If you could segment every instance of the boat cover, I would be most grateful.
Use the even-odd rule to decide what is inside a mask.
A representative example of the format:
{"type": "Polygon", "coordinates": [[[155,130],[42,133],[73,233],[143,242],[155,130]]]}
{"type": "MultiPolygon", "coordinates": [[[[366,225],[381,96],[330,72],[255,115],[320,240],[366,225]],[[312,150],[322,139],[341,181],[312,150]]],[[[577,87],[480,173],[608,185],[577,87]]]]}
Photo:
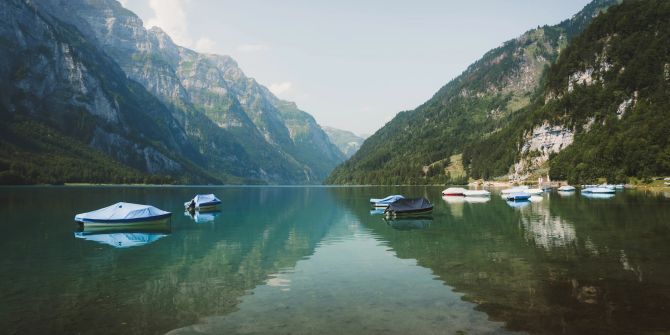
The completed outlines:
{"type": "Polygon", "coordinates": [[[190,201],[185,203],[185,206],[189,206],[190,204],[194,202],[196,208],[203,206],[210,206],[218,204],[222,203],[221,202],[221,200],[217,198],[214,194],[198,194],[190,201]]]}
{"type": "Polygon", "coordinates": [[[392,212],[397,214],[427,211],[433,208],[433,206],[430,201],[424,198],[409,198],[398,200],[389,205],[386,212],[392,212]]]}
{"type": "Polygon", "coordinates": [[[400,195],[391,195],[384,198],[372,198],[370,199],[370,203],[377,204],[390,204],[398,200],[403,199],[404,199],[404,196],[400,195]]]}
{"type": "Polygon", "coordinates": [[[124,233],[102,234],[86,234],[82,232],[74,232],[74,237],[112,246],[116,248],[125,248],[141,246],[152,243],[168,235],[165,234],[155,233],[124,233]]]}
{"type": "Polygon", "coordinates": [[[125,222],[142,221],[169,216],[172,213],[147,205],[120,202],[110,206],[90,212],[78,214],[75,217],[75,221],[84,222],[88,221],[101,222],[125,222]]]}

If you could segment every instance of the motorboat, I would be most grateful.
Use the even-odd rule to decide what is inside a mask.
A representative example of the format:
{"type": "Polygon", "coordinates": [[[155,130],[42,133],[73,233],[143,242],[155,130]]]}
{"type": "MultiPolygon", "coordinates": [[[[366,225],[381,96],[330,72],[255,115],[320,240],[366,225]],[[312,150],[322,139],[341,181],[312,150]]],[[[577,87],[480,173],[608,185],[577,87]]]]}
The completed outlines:
{"type": "Polygon", "coordinates": [[[77,214],[74,218],[75,221],[81,223],[85,226],[92,227],[96,226],[109,228],[116,227],[124,227],[130,225],[151,225],[156,222],[160,222],[169,219],[172,214],[171,212],[164,211],[155,207],[148,205],[120,202],[113,205],[89,212],[77,214]]]}
{"type": "Polygon", "coordinates": [[[219,199],[213,194],[197,194],[193,199],[189,201],[184,203],[185,209],[189,210],[210,211],[217,210],[218,206],[223,202],[219,199]]]}
{"type": "Polygon", "coordinates": [[[615,197],[615,196],[614,192],[608,193],[585,193],[583,192],[580,194],[586,198],[593,199],[609,199],[615,197]]]}
{"type": "Polygon", "coordinates": [[[390,195],[384,198],[370,198],[370,203],[375,207],[387,208],[389,205],[397,200],[404,199],[404,196],[400,195],[390,195]]]}
{"type": "Polygon", "coordinates": [[[582,190],[581,193],[602,194],[610,194],[615,193],[615,189],[614,188],[604,187],[590,187],[582,190]]]}
{"type": "Polygon", "coordinates": [[[394,202],[387,207],[384,214],[388,217],[404,216],[419,215],[424,215],[429,214],[433,211],[433,206],[430,201],[424,198],[408,198],[404,199],[401,199],[394,202]]]}
{"type": "Polygon", "coordinates": [[[445,196],[463,196],[466,194],[464,193],[469,191],[464,188],[456,187],[451,187],[442,191],[442,195],[445,196]]]}
{"type": "Polygon", "coordinates": [[[505,196],[506,200],[511,201],[527,201],[531,198],[531,194],[524,192],[516,192],[514,193],[510,193],[505,196]]]}
{"type": "Polygon", "coordinates": [[[573,186],[568,185],[564,185],[558,188],[559,193],[560,192],[575,192],[576,188],[573,186]]]}
{"type": "Polygon", "coordinates": [[[530,188],[527,186],[517,186],[508,189],[504,189],[500,192],[503,194],[506,194],[524,192],[526,191],[530,188]]]}
{"type": "Polygon", "coordinates": [[[490,197],[491,195],[491,193],[489,191],[485,190],[465,190],[464,194],[462,194],[466,197],[490,197]]]}

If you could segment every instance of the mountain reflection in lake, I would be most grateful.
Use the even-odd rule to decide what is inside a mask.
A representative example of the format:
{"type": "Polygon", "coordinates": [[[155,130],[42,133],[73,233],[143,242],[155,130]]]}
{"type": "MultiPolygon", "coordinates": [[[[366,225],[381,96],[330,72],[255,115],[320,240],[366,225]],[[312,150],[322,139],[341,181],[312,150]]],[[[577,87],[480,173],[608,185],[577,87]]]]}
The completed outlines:
{"type": "Polygon", "coordinates": [[[35,187],[0,189],[0,214],[3,218],[0,272],[0,327],[6,333],[82,333],[135,334],[158,333],[364,334],[383,333],[557,333],[650,333],[670,331],[670,320],[665,316],[670,305],[670,199],[628,190],[605,200],[552,193],[513,209],[497,193],[485,202],[441,198],[441,188],[425,187],[35,187]],[[148,204],[173,212],[170,231],[79,233],[72,221],[73,214],[120,200],[148,204]],[[392,194],[427,198],[436,206],[431,217],[386,221],[371,209],[368,199],[392,194]],[[196,193],[214,193],[223,201],[220,212],[202,216],[183,215],[183,202],[196,193]]]}

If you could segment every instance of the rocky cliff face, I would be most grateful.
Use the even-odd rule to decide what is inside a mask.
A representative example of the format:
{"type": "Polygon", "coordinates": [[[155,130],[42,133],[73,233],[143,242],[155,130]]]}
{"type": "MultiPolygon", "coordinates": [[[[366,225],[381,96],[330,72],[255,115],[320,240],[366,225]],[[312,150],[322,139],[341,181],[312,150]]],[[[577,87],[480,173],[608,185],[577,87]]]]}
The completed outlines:
{"type": "Polygon", "coordinates": [[[503,129],[471,149],[472,163],[480,173],[492,165],[497,166],[496,174],[509,173],[511,179],[524,180],[535,174],[549,173],[553,179],[566,179],[572,183],[591,183],[602,177],[612,182],[626,182],[629,177],[645,177],[670,173],[670,127],[668,90],[670,86],[665,70],[670,60],[670,48],[666,42],[670,35],[667,18],[670,13],[670,5],[667,1],[649,0],[625,2],[598,16],[562,53],[557,62],[548,69],[545,79],[546,83],[527,112],[506,125],[503,129]],[[502,155],[486,147],[492,143],[500,144],[502,155]],[[515,163],[505,166],[511,156],[515,163]]]}
{"type": "MultiPolygon", "coordinates": [[[[52,20],[68,24],[93,46],[99,48],[129,78],[140,84],[166,107],[165,117],[170,119],[177,132],[178,142],[190,148],[179,152],[192,162],[215,174],[230,174],[244,178],[258,179],[271,183],[313,183],[321,181],[343,157],[310,115],[304,113],[304,117],[285,119],[281,110],[287,103],[278,99],[252,78],[247,78],[231,57],[201,54],[174,44],[170,37],[158,28],[145,29],[141,20],[114,0],[30,0],[30,6],[42,12],[52,20]],[[308,133],[297,138],[290,133],[299,127],[308,133]]],[[[92,111],[113,121],[113,103],[98,98],[92,111]]],[[[119,138],[109,137],[105,138],[97,131],[95,143],[99,145],[124,143],[119,138]]],[[[104,149],[112,155],[118,155],[113,146],[104,149]]],[[[154,158],[152,168],[162,160],[154,158]]]]}
{"type": "Polygon", "coordinates": [[[1,102],[10,119],[29,118],[48,124],[129,166],[147,172],[161,174],[179,174],[186,171],[182,157],[192,149],[182,128],[161,103],[132,81],[128,81],[124,73],[114,61],[86,40],[77,30],[63,24],[34,3],[15,0],[8,0],[0,3],[0,13],[3,17],[0,26],[0,75],[2,82],[1,102]]]}

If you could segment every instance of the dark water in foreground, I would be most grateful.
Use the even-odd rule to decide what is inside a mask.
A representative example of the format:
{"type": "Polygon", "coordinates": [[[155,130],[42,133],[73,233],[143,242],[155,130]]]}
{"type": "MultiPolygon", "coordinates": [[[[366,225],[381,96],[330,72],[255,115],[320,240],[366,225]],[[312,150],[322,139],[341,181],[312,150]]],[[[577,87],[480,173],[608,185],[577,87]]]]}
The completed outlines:
{"type": "Polygon", "coordinates": [[[141,187],[46,187],[38,188],[0,188],[0,333],[143,334],[159,333],[266,334],[466,334],[522,332],[546,334],[634,334],[670,332],[670,198],[633,191],[620,192],[612,199],[589,199],[578,194],[564,197],[554,192],[522,208],[512,208],[495,193],[488,203],[446,202],[440,195],[441,188],[325,188],[277,187],[255,188],[141,187]],[[99,208],[122,200],[153,205],[174,212],[169,230],[88,235],[75,233],[74,214],[99,208]],[[371,214],[367,199],[393,193],[427,197],[436,205],[432,219],[388,222],[371,214]],[[185,217],[181,207],[194,193],[215,193],[225,202],[216,216],[185,217]]]}

